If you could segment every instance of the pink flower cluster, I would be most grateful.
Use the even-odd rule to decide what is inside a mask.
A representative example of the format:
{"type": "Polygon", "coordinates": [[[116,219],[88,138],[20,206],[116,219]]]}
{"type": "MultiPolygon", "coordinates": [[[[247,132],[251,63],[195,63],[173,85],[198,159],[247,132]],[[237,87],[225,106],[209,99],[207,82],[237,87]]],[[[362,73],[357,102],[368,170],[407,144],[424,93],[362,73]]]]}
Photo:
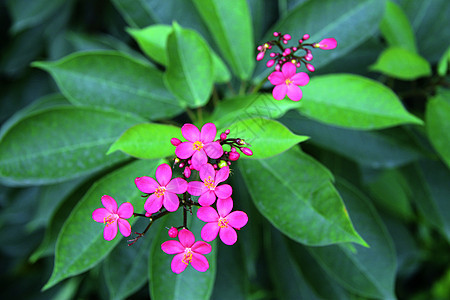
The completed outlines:
{"type": "Polygon", "coordinates": [[[325,50],[330,50],[336,48],[338,42],[333,38],[326,38],[317,43],[304,43],[310,38],[310,34],[304,34],[302,39],[298,40],[298,44],[294,46],[285,48],[285,46],[292,37],[288,34],[283,35],[279,32],[272,33],[277,39],[269,41],[257,47],[258,53],[256,59],[259,61],[263,59],[267,50],[271,50],[274,45],[278,47],[281,52],[273,52],[269,54],[271,59],[267,61],[266,66],[270,68],[275,65],[275,72],[269,75],[268,79],[275,87],[273,91],[273,95],[276,100],[282,100],[287,95],[290,100],[299,101],[302,97],[302,92],[298,86],[305,86],[309,81],[309,75],[303,72],[296,74],[296,68],[299,68],[303,63],[308,71],[314,72],[315,68],[310,62],[313,58],[311,49],[318,48],[325,50]],[[296,54],[297,51],[302,51],[301,54],[296,54]]]}
{"type": "Polygon", "coordinates": [[[228,138],[229,130],[221,133],[219,139],[215,139],[217,133],[216,126],[211,123],[206,123],[201,130],[191,124],[185,124],[181,129],[182,135],[187,141],[172,138],[170,142],[176,147],[175,152],[176,156],[174,165],[184,168],[181,177],[173,177],[172,167],[164,163],[157,167],[154,178],[148,176],[136,177],[135,182],[136,186],[147,198],[144,205],[145,214],[134,213],[134,207],[129,203],[123,203],[117,210],[117,202],[111,197],[106,195],[102,197],[102,202],[105,208],[96,209],[92,216],[95,221],[105,223],[104,234],[105,240],[112,240],[117,234],[117,225],[124,236],[129,236],[132,228],[126,219],[133,215],[150,218],[150,223],[143,233],[139,233],[137,238],[130,240],[132,244],[145,234],[152,222],[171,212],[175,212],[181,205],[185,211],[192,211],[192,206],[198,206],[197,217],[206,223],[201,231],[201,237],[204,241],[195,241],[194,234],[186,228],[186,212],[183,218],[183,225],[176,227],[171,227],[168,232],[169,237],[174,238],[178,237],[179,241],[170,240],[163,243],[161,249],[168,254],[176,254],[171,263],[172,271],[178,274],[185,270],[189,262],[197,270],[203,272],[209,268],[208,262],[204,255],[211,252],[211,245],[207,244],[219,236],[224,244],[233,245],[237,240],[236,230],[241,229],[248,221],[247,213],[240,211],[233,211],[232,187],[224,182],[229,178],[231,162],[238,160],[240,156],[236,149],[240,150],[245,155],[252,155],[253,151],[244,146],[248,145],[243,139],[228,138]],[[200,180],[187,182],[193,171],[198,171],[200,180]],[[222,146],[229,146],[231,151],[224,151],[222,146]],[[192,200],[192,196],[199,196],[197,201],[192,200]]]}

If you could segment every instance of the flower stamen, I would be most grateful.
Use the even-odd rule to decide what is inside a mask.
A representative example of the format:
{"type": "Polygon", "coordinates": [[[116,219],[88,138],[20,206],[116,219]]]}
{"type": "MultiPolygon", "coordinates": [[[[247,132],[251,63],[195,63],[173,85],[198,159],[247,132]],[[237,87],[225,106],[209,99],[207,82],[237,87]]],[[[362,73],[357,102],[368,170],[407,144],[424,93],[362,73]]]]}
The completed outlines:
{"type": "Polygon", "coordinates": [[[218,222],[218,226],[221,228],[227,228],[228,226],[229,221],[227,219],[223,218],[219,218],[218,222]]]}
{"type": "Polygon", "coordinates": [[[213,179],[212,180],[211,176],[207,176],[209,177],[204,181],[204,184],[208,189],[213,190],[215,189],[215,183],[213,179]]]}
{"type": "Polygon", "coordinates": [[[197,151],[202,149],[204,146],[204,145],[201,141],[197,141],[193,143],[193,150],[197,150],[197,151]]]}
{"type": "Polygon", "coordinates": [[[187,248],[185,251],[182,261],[184,264],[188,265],[189,263],[192,259],[192,253],[190,249],[191,248],[187,248]]]}
{"type": "Polygon", "coordinates": [[[158,198],[162,196],[164,196],[164,195],[166,188],[166,187],[161,186],[159,187],[155,190],[155,194],[158,198]]]}

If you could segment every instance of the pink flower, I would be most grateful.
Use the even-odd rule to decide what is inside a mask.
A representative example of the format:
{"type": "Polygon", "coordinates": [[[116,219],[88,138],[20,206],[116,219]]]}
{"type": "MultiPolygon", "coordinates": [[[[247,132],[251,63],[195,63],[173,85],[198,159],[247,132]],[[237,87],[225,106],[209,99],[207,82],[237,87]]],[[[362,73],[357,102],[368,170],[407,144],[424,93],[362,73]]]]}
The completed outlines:
{"type": "Polygon", "coordinates": [[[117,225],[118,224],[120,231],[123,236],[128,237],[131,233],[131,225],[126,219],[130,218],[133,215],[134,209],[131,203],[128,202],[122,203],[118,209],[117,203],[111,196],[105,195],[101,199],[102,203],[105,208],[99,208],[95,210],[92,214],[92,218],[97,222],[106,224],[103,235],[105,240],[109,241],[115,238],[118,230],[117,225]]]}
{"type": "Polygon", "coordinates": [[[215,125],[212,123],[207,123],[202,128],[200,133],[197,127],[191,124],[186,124],[181,128],[182,134],[189,142],[184,142],[178,145],[175,152],[178,157],[182,159],[187,159],[192,156],[192,164],[195,170],[199,170],[201,166],[207,163],[209,157],[213,159],[220,158],[223,154],[223,149],[219,142],[214,142],[217,130],[215,125]]]}
{"type": "Polygon", "coordinates": [[[248,217],[246,213],[241,211],[237,211],[231,212],[233,206],[233,202],[231,198],[217,199],[217,211],[213,208],[209,206],[207,207],[200,207],[197,212],[197,217],[201,220],[208,223],[202,228],[201,235],[202,239],[209,242],[214,240],[218,233],[223,243],[229,245],[233,245],[237,240],[237,235],[235,229],[239,229],[246,225],[248,221],[248,217]]]}
{"type": "Polygon", "coordinates": [[[173,240],[166,241],[161,245],[161,249],[167,254],[176,254],[173,259],[171,264],[171,268],[174,273],[178,274],[184,271],[190,262],[195,270],[202,272],[205,272],[209,267],[209,263],[203,254],[207,254],[211,252],[211,245],[207,244],[206,242],[200,241],[195,242],[195,237],[188,229],[182,229],[178,234],[179,241],[173,240]]]}
{"type": "Polygon", "coordinates": [[[299,85],[303,86],[309,83],[309,76],[304,72],[296,73],[296,68],[294,64],[290,62],[286,62],[282,67],[282,72],[275,71],[269,75],[268,79],[275,87],[273,90],[273,97],[277,100],[281,100],[285,98],[286,94],[291,100],[295,101],[299,101],[302,97],[302,90],[298,87],[299,85]]]}
{"type": "Polygon", "coordinates": [[[172,212],[177,210],[179,206],[179,200],[177,195],[186,192],[187,188],[187,182],[181,178],[175,178],[171,180],[172,176],[172,170],[170,166],[166,164],[161,164],[156,171],[156,180],[148,176],[138,177],[135,180],[135,184],[140,191],[149,194],[151,194],[146,201],[144,207],[147,212],[151,214],[160,210],[163,205],[168,211],[172,212]]]}
{"type": "Polygon", "coordinates": [[[226,198],[230,197],[232,193],[232,189],[230,185],[225,184],[218,186],[218,184],[228,179],[229,175],[229,167],[227,166],[223,167],[216,172],[211,164],[204,164],[199,171],[200,179],[204,182],[196,181],[189,182],[187,190],[191,195],[196,196],[200,196],[198,200],[199,204],[203,206],[208,206],[213,204],[216,200],[216,196],[219,198],[226,198]]]}
{"type": "Polygon", "coordinates": [[[337,43],[336,39],[332,38],[327,38],[317,43],[315,43],[312,45],[316,48],[319,48],[325,50],[329,50],[333,49],[337,47],[337,43]]]}

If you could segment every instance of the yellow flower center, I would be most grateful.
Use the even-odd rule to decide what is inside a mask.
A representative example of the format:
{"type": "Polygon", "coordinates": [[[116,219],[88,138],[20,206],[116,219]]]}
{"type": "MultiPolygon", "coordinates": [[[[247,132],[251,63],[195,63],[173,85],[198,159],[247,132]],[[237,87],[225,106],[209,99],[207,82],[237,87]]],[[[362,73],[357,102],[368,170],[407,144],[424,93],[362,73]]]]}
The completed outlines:
{"type": "Polygon", "coordinates": [[[221,228],[227,228],[228,226],[229,221],[227,219],[223,218],[219,218],[218,225],[221,228]]]}
{"type": "Polygon", "coordinates": [[[117,214],[111,214],[104,218],[104,219],[103,223],[107,225],[107,226],[115,222],[119,217],[117,214]]]}
{"type": "Polygon", "coordinates": [[[162,186],[161,186],[157,188],[155,192],[155,193],[158,198],[164,195],[166,188],[162,186]]]}
{"type": "Polygon", "coordinates": [[[293,83],[292,82],[289,78],[287,79],[286,79],[285,83],[287,84],[285,85],[289,85],[293,83]]]}
{"type": "Polygon", "coordinates": [[[208,176],[208,177],[204,182],[204,184],[208,189],[213,190],[215,189],[214,180],[210,177],[212,176],[208,176]]]}
{"type": "Polygon", "coordinates": [[[182,261],[184,264],[188,265],[189,263],[192,259],[192,253],[190,248],[186,248],[182,261]]]}
{"type": "Polygon", "coordinates": [[[203,148],[204,146],[204,145],[201,141],[197,141],[193,143],[193,150],[199,150],[203,148]]]}

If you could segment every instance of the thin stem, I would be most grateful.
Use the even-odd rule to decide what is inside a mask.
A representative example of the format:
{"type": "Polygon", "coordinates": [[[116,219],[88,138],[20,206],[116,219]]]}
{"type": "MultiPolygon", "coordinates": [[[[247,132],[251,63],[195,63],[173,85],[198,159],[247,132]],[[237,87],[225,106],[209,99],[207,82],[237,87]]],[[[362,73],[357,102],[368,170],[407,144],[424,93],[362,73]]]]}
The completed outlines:
{"type": "Polygon", "coordinates": [[[242,81],[239,89],[239,93],[237,94],[242,95],[246,94],[245,93],[245,90],[247,83],[246,81],[242,81]]]}
{"type": "Polygon", "coordinates": [[[196,119],[196,117],[194,113],[187,107],[186,108],[186,112],[193,123],[195,123],[196,119]]]}
{"type": "MultiPolygon", "coordinates": [[[[129,246],[130,246],[137,242],[139,238],[143,237],[149,229],[153,223],[153,222],[169,213],[170,212],[166,210],[156,215],[148,217],[149,219],[149,223],[145,229],[142,233],[136,232],[134,233],[137,234],[137,237],[127,240],[129,242],[128,245],[129,246]]],[[[135,216],[142,216],[146,217],[145,214],[135,213],[132,214],[135,216]]]]}
{"type": "Polygon", "coordinates": [[[202,124],[203,124],[203,118],[202,109],[203,108],[199,107],[197,109],[197,118],[199,123],[202,124]]]}
{"type": "Polygon", "coordinates": [[[267,77],[264,77],[264,79],[260,81],[260,83],[258,85],[254,86],[254,88],[249,92],[251,93],[255,93],[259,91],[262,87],[264,84],[268,79],[267,77]]]}

